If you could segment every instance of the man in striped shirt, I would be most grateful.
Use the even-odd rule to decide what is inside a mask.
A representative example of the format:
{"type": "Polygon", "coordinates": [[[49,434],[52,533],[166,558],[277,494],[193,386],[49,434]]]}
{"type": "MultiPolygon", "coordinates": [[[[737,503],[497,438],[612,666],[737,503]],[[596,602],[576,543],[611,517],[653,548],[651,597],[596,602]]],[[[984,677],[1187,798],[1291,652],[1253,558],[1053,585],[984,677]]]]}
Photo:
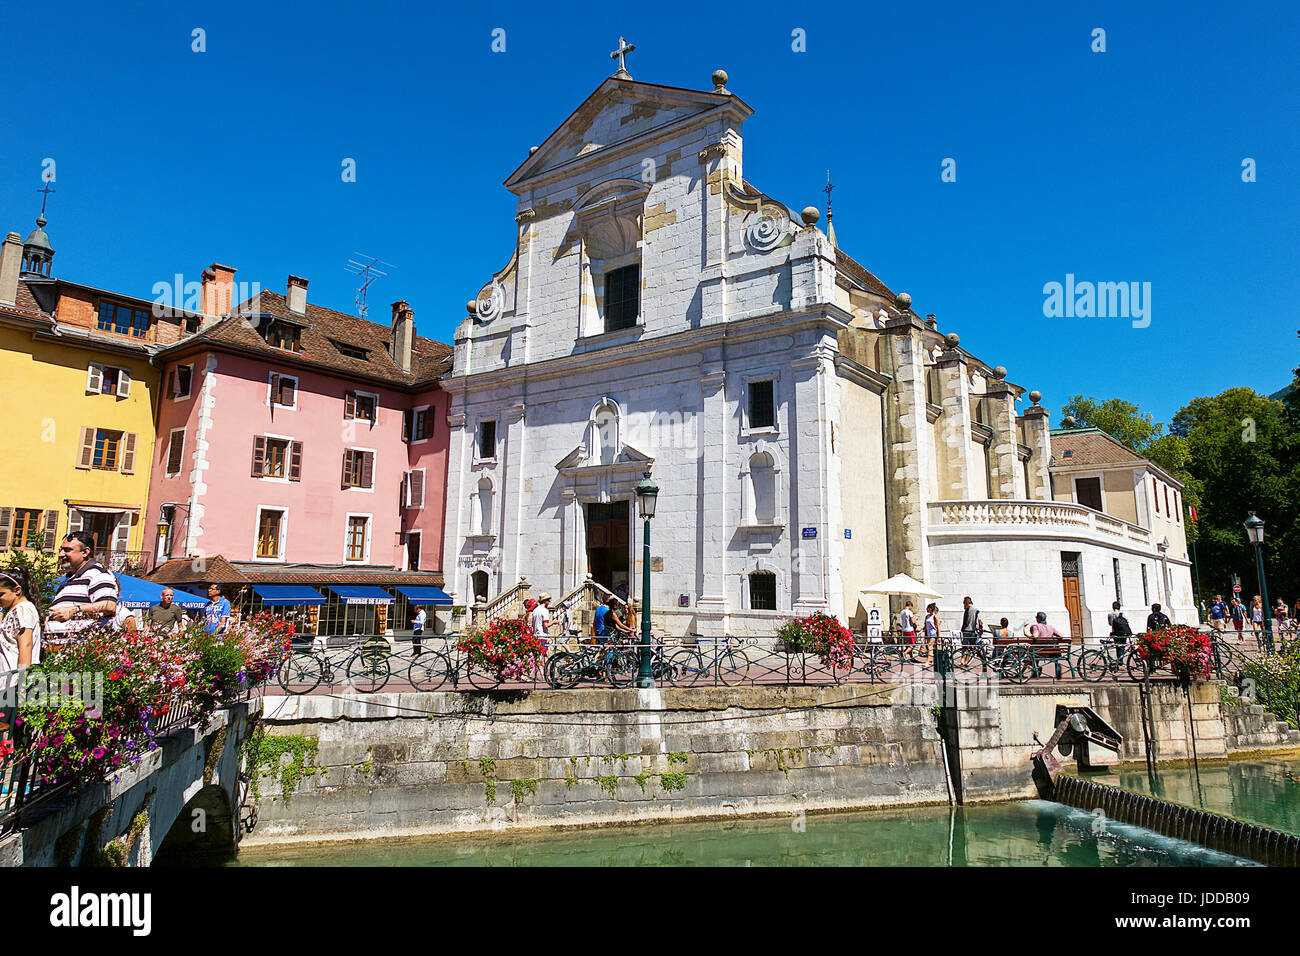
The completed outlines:
{"type": "Polygon", "coordinates": [[[66,578],[50,605],[47,630],[50,635],[74,633],[104,617],[114,615],[117,606],[118,590],[116,577],[93,559],[94,538],[87,532],[79,531],[65,535],[59,551],[59,566],[66,578]]]}

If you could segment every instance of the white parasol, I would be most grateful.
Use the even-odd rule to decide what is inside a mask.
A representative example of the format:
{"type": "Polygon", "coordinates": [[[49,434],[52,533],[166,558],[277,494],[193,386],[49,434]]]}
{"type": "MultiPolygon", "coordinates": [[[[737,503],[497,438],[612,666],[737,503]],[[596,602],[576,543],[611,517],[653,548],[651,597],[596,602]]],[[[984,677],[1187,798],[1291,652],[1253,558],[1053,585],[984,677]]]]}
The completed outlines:
{"type": "Polygon", "coordinates": [[[885,594],[914,595],[920,597],[938,598],[943,596],[923,583],[901,573],[886,580],[871,586],[860,589],[860,593],[877,594],[885,594]]]}

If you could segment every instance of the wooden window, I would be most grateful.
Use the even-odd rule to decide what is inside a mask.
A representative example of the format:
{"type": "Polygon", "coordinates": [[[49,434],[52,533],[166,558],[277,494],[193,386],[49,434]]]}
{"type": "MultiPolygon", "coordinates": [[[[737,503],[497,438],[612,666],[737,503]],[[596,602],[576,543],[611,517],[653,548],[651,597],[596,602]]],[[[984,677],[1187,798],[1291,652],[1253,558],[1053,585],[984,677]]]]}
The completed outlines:
{"type": "Polygon", "coordinates": [[[112,303],[102,301],[98,304],[97,315],[97,329],[100,331],[112,331],[113,327],[115,307],[112,303]]]}
{"type": "Polygon", "coordinates": [[[634,327],[637,323],[639,308],[640,265],[630,265],[606,273],[604,277],[605,291],[605,332],[634,327]]]}
{"type": "Polygon", "coordinates": [[[406,473],[404,484],[404,503],[407,508],[424,508],[424,469],[418,469],[406,473]]]}
{"type": "Polygon", "coordinates": [[[413,414],[413,420],[412,433],[414,441],[420,441],[424,440],[430,436],[430,432],[431,418],[429,409],[416,409],[413,414]]]}
{"type": "Polygon", "coordinates": [[[774,399],[774,384],[772,380],[750,382],[748,386],[749,396],[749,428],[771,428],[776,426],[774,399]]]}
{"type": "Polygon", "coordinates": [[[41,527],[43,512],[38,509],[14,508],[13,513],[13,525],[11,541],[11,547],[37,549],[41,547],[43,542],[43,535],[41,527]]]}
{"type": "Polygon", "coordinates": [[[289,442],[287,440],[267,439],[265,449],[265,455],[263,467],[263,477],[284,478],[286,474],[289,442]]]}
{"type": "Polygon", "coordinates": [[[264,333],[267,344],[275,348],[295,352],[301,351],[300,330],[297,326],[272,320],[266,323],[264,333]]]}
{"type": "Polygon", "coordinates": [[[97,321],[96,326],[99,331],[109,331],[122,335],[130,335],[137,338],[146,338],[150,319],[150,311],[107,301],[99,301],[97,308],[97,321]]]}
{"type": "Polygon", "coordinates": [[[94,446],[91,468],[97,470],[117,470],[118,466],[119,452],[123,437],[123,432],[99,429],[95,431],[94,446]]]}
{"type": "Polygon", "coordinates": [[[183,459],[185,428],[171,430],[170,436],[166,474],[170,476],[180,475],[183,465],[183,459]]]}
{"type": "Polygon", "coordinates": [[[179,365],[173,371],[170,377],[171,385],[169,390],[173,398],[185,398],[191,395],[193,367],[192,365],[179,365]]]}
{"type": "Polygon", "coordinates": [[[1076,478],[1075,484],[1077,503],[1098,511],[1102,511],[1101,479],[1096,477],[1076,478]]]}
{"type": "Polygon", "coordinates": [[[352,420],[363,420],[374,424],[377,419],[377,396],[371,393],[350,391],[345,394],[345,419],[352,420]]]}
{"type": "Polygon", "coordinates": [[[750,610],[776,610],[776,578],[774,572],[762,571],[757,571],[749,574],[750,600],[750,610]]]}
{"type": "Polygon", "coordinates": [[[373,452],[345,449],[343,458],[342,483],[343,488],[373,488],[373,452]]]}
{"type": "Polygon", "coordinates": [[[251,470],[251,477],[287,478],[291,481],[301,481],[301,471],[303,442],[286,439],[275,439],[264,436],[254,436],[251,470]]]}
{"type": "Polygon", "coordinates": [[[58,509],[50,509],[45,512],[45,518],[43,534],[44,536],[43,546],[46,551],[54,551],[57,543],[57,532],[60,513],[58,509]]]}
{"type": "Polygon", "coordinates": [[[281,558],[280,538],[284,512],[266,509],[260,512],[259,516],[257,546],[257,558],[281,558]]]}
{"type": "Polygon", "coordinates": [[[288,407],[295,406],[297,381],[296,377],[277,373],[270,373],[270,404],[288,407]]]}
{"type": "Polygon", "coordinates": [[[494,459],[496,455],[495,419],[479,422],[478,458],[483,459],[494,459]]]}
{"type": "Polygon", "coordinates": [[[149,323],[149,312],[146,310],[140,310],[136,309],[133,313],[132,336],[139,338],[144,338],[147,334],[149,323]]]}
{"type": "Polygon", "coordinates": [[[331,339],[331,342],[340,353],[345,356],[361,360],[368,360],[368,350],[360,347],[341,342],[331,339]]]}
{"type": "Polygon", "coordinates": [[[368,525],[368,518],[357,516],[349,516],[348,521],[348,528],[346,552],[345,559],[349,561],[365,561],[365,548],[368,525]]]}

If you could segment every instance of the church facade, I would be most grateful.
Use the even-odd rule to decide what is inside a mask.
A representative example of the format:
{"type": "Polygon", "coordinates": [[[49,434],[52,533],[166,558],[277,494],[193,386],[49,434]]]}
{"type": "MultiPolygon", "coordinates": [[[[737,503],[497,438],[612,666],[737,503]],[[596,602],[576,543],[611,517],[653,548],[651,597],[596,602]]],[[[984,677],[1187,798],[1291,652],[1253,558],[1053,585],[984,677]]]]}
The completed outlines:
{"type": "MultiPolygon", "coordinates": [[[[1157,559],[1154,535],[1134,522],[1109,518],[1054,491],[1052,438],[1047,410],[997,368],[977,359],[840,249],[811,206],[797,215],[744,179],[742,125],[752,111],[715,72],[713,89],[701,91],[636,82],[621,69],[597,88],[505,181],[518,200],[516,243],[505,265],[479,289],[455,335],[453,366],[441,382],[450,399],[444,577],[458,604],[491,598],[523,578],[558,598],[591,577],[612,590],[641,591],[641,528],[634,487],[648,471],[659,488],[650,559],[654,618],[669,634],[770,634],[788,617],[823,611],[860,625],[870,604],[888,601],[861,589],[901,571],[944,591],[941,609],[956,609],[970,592],[992,617],[1021,619],[1043,609],[1063,631],[1094,633],[1111,601],[1091,567],[1157,559]],[[1083,580],[1071,594],[1068,579],[1084,561],[1083,580]]],[[[1172,559],[1168,603],[1191,614],[1190,577],[1181,559],[1172,559]]]]}

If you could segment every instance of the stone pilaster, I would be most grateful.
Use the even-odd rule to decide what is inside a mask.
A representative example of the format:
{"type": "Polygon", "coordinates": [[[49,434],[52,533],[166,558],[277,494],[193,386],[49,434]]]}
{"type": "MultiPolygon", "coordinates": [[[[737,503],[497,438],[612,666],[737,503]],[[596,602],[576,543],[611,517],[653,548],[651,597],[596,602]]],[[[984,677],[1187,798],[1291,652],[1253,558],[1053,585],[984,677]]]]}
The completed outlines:
{"type": "Polygon", "coordinates": [[[995,434],[990,447],[990,498],[1011,499],[1016,497],[1016,477],[1019,464],[1017,449],[1019,442],[1015,404],[1015,389],[1004,381],[990,381],[984,397],[986,411],[995,434]]]}
{"type": "Polygon", "coordinates": [[[830,432],[839,396],[832,402],[828,392],[828,379],[833,380],[832,351],[815,345],[812,353],[790,364],[794,379],[793,400],[789,407],[790,459],[790,483],[798,493],[792,496],[793,507],[789,530],[793,547],[790,578],[792,610],[796,616],[805,616],[818,611],[840,615],[842,584],[839,577],[839,567],[842,550],[834,537],[839,525],[831,522],[832,513],[838,519],[838,468],[833,476],[830,432]],[[815,528],[815,537],[803,538],[803,528],[815,528]],[[837,505],[832,512],[832,499],[837,505]]]}
{"type": "Polygon", "coordinates": [[[467,415],[462,410],[449,413],[446,420],[449,429],[445,516],[443,569],[446,593],[456,602],[463,574],[459,564],[461,551],[469,526],[466,522],[465,507],[467,496],[465,491],[470,439],[465,428],[467,415]]]}
{"type": "Polygon", "coordinates": [[[1021,419],[1025,436],[1024,443],[1032,449],[1029,465],[1029,482],[1028,497],[1034,500],[1048,500],[1052,499],[1049,466],[1052,454],[1051,449],[1049,414],[1048,409],[1037,404],[1041,397],[1038,392],[1031,392],[1030,397],[1034,404],[1030,407],[1025,409],[1021,419]]]}
{"type": "Polygon", "coordinates": [[[524,468],[526,431],[524,419],[525,405],[517,401],[502,411],[501,420],[505,426],[506,438],[499,484],[501,501],[496,504],[502,509],[498,541],[502,556],[501,586],[505,588],[506,582],[529,576],[532,569],[522,567],[521,554],[525,537],[523,523],[525,495],[524,482],[526,477],[524,468]]]}
{"type": "Polygon", "coordinates": [[[892,379],[886,404],[888,453],[886,474],[888,499],[894,503],[886,515],[890,574],[903,573],[923,581],[926,574],[924,519],[926,500],[925,480],[932,462],[932,446],[927,434],[926,413],[926,363],[923,322],[910,312],[888,319],[885,324],[892,379]]]}
{"type": "Polygon", "coordinates": [[[940,500],[966,500],[972,497],[971,478],[973,466],[970,442],[970,391],[968,363],[964,354],[954,348],[942,354],[937,363],[942,414],[938,422],[940,454],[944,457],[938,462],[939,496],[940,500]]]}
{"type": "Polygon", "coordinates": [[[718,615],[720,625],[729,611],[726,595],[726,564],[728,529],[727,525],[726,432],[728,421],[725,390],[726,374],[721,365],[705,368],[700,379],[702,406],[699,431],[700,451],[703,462],[703,482],[700,490],[699,547],[701,587],[695,603],[702,615],[718,615]]]}

